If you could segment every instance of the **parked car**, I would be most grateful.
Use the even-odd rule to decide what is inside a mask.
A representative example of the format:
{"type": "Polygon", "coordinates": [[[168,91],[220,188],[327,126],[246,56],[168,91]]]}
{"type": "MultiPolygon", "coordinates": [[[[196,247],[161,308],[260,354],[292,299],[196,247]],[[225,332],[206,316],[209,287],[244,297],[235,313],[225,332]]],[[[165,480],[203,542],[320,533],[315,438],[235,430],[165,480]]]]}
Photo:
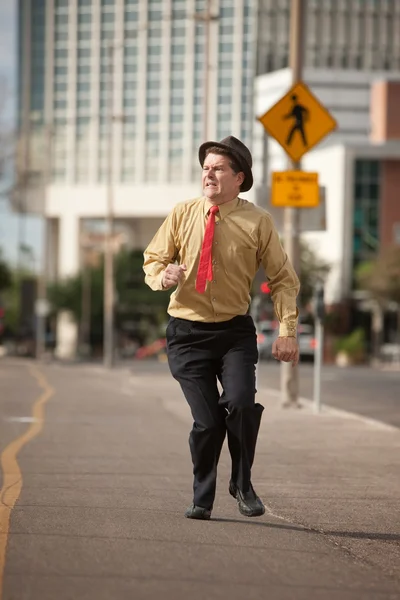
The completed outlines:
{"type": "Polygon", "coordinates": [[[257,340],[257,344],[259,356],[259,360],[272,360],[272,347],[274,339],[278,336],[279,323],[277,321],[269,320],[264,321],[260,321],[256,326],[257,340]]]}
{"type": "Polygon", "coordinates": [[[298,341],[300,356],[301,359],[307,358],[310,359],[314,359],[316,343],[314,331],[314,326],[309,324],[304,324],[300,323],[298,327],[298,341]]]}
{"type": "MultiPolygon", "coordinates": [[[[256,326],[258,351],[260,360],[272,360],[272,348],[274,340],[278,337],[279,329],[279,323],[276,321],[270,320],[268,321],[261,321],[256,326]]],[[[299,322],[297,336],[299,346],[300,358],[307,359],[313,359],[314,357],[316,342],[314,334],[314,325],[299,322]]]]}

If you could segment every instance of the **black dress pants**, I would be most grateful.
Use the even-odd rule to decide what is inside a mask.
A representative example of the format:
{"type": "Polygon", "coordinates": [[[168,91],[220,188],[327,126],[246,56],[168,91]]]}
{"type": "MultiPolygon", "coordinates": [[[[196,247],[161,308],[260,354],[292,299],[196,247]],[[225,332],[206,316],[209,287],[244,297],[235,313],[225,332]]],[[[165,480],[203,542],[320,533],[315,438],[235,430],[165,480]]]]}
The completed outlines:
{"type": "Polygon", "coordinates": [[[232,461],[231,479],[244,493],[249,489],[257,439],[263,408],[260,404],[255,403],[255,367],[258,357],[255,327],[251,316],[245,315],[220,323],[209,323],[195,322],[171,317],[166,330],[168,361],[172,375],[179,382],[191,410],[194,422],[189,441],[193,465],[194,483],[194,504],[206,508],[212,508],[215,496],[218,462],[226,433],[228,434],[228,445],[232,461]],[[217,383],[219,379],[224,392],[220,395],[217,383]]]}

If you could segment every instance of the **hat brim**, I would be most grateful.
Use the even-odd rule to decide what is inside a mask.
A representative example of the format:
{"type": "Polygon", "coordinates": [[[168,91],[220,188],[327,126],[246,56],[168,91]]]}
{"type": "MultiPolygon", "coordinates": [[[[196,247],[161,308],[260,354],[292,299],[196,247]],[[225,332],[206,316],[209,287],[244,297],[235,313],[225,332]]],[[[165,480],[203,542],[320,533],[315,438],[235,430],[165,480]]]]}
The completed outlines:
{"type": "Polygon", "coordinates": [[[245,160],[241,156],[241,155],[231,148],[231,146],[218,142],[213,141],[209,141],[202,144],[199,148],[199,161],[201,166],[203,166],[206,155],[207,148],[216,147],[221,148],[225,150],[234,157],[245,177],[240,189],[242,193],[250,190],[253,185],[253,177],[251,169],[245,160]]]}

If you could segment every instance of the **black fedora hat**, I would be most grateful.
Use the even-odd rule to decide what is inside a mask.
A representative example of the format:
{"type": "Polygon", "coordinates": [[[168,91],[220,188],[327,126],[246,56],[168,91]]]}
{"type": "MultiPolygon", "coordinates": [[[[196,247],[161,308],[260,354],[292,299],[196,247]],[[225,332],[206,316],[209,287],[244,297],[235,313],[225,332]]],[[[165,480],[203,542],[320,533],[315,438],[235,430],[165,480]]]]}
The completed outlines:
{"type": "Polygon", "coordinates": [[[252,165],[252,157],[248,148],[238,139],[233,136],[228,136],[219,142],[209,141],[202,144],[199,148],[199,160],[202,167],[206,156],[206,152],[208,148],[215,147],[226,150],[235,160],[238,164],[245,177],[240,189],[243,192],[250,190],[253,184],[252,165]]]}

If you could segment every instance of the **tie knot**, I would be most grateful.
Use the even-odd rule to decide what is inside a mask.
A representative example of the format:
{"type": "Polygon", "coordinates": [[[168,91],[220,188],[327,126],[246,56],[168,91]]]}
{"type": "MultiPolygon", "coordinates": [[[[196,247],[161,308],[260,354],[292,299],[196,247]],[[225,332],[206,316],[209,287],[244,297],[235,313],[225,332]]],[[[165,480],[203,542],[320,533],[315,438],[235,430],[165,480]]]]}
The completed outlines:
{"type": "Polygon", "coordinates": [[[217,206],[212,206],[210,209],[210,214],[214,214],[214,215],[219,211],[219,207],[217,206]]]}

